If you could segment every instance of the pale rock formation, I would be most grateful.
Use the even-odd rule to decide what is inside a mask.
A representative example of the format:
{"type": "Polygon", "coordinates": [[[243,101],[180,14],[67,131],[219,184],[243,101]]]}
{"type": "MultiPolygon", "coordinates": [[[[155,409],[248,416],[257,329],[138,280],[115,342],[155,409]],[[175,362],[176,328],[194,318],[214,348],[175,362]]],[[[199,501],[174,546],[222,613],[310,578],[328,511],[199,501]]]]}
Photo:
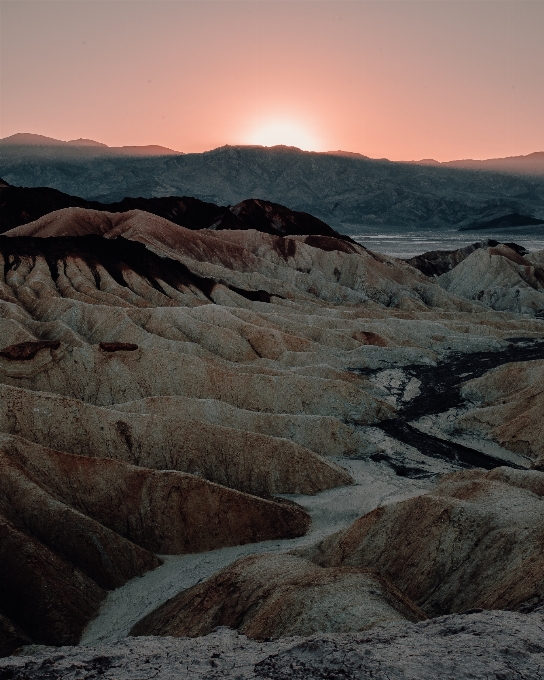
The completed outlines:
{"type": "Polygon", "coordinates": [[[498,246],[476,250],[450,271],[437,278],[440,286],[449,292],[471,300],[480,302],[494,309],[534,315],[540,315],[544,310],[544,270],[539,263],[539,257],[523,256],[503,243],[498,246]]]}
{"type": "Polygon", "coordinates": [[[471,305],[452,296],[445,296],[419,272],[401,261],[373,253],[360,246],[329,237],[303,236],[276,236],[252,230],[211,232],[207,230],[192,231],[155,215],[138,210],[121,213],[111,213],[80,208],[66,208],[49,214],[35,221],[6,232],[7,237],[38,237],[99,235],[109,239],[123,238],[142,243],[153,251],[182,263],[194,274],[231,287],[248,290],[262,289],[273,295],[291,299],[294,293],[307,299],[314,297],[325,301],[355,303],[370,299],[380,303],[410,311],[424,310],[432,297],[454,310],[470,311],[471,305]]]}
{"type": "Polygon", "coordinates": [[[544,268],[544,250],[537,251],[533,251],[526,254],[525,259],[532,263],[535,267],[544,268]]]}
{"type": "Polygon", "coordinates": [[[296,557],[281,555],[255,555],[243,558],[219,572],[213,577],[173,598],[140,621],[131,631],[131,635],[156,635],[180,637],[206,635],[218,626],[229,626],[254,639],[268,639],[296,635],[308,635],[318,632],[340,633],[362,631],[387,622],[422,620],[426,616],[390,584],[374,572],[351,568],[322,568],[296,557]]]}
{"type": "Polygon", "coordinates": [[[544,361],[529,361],[529,362],[506,364],[485,374],[480,378],[469,381],[462,386],[461,393],[470,405],[467,410],[457,418],[456,429],[465,432],[473,433],[481,437],[488,438],[505,448],[529,458],[537,468],[544,469],[544,394],[542,390],[544,379],[544,361]]]}
{"type": "Polygon", "coordinates": [[[287,439],[268,436],[194,420],[181,413],[162,415],[123,413],[86,404],[76,399],[70,399],[42,392],[0,385],[0,431],[12,433],[53,448],[86,456],[110,458],[153,469],[188,472],[229,487],[256,494],[291,493],[312,494],[319,490],[352,483],[349,475],[342,469],[305,448],[287,439]]]}
{"type": "Polygon", "coordinates": [[[253,432],[274,437],[284,437],[323,456],[352,456],[364,450],[368,441],[363,430],[350,423],[342,422],[338,417],[289,413],[275,413],[252,411],[235,407],[225,402],[214,399],[198,399],[187,397],[152,397],[142,400],[114,405],[117,412],[157,415],[177,420],[189,419],[242,431],[253,432]]]}
{"type": "Polygon", "coordinates": [[[499,243],[488,239],[484,241],[479,241],[464,247],[454,250],[447,251],[443,250],[432,251],[426,252],[406,260],[410,264],[426,275],[436,277],[441,275],[453,269],[471,254],[471,253],[480,248],[486,248],[495,245],[499,243]]]}
{"type": "Polygon", "coordinates": [[[351,527],[328,538],[313,547],[298,550],[296,554],[325,567],[350,566],[375,569],[430,616],[463,611],[474,608],[513,608],[525,601],[544,596],[544,473],[497,468],[489,472],[475,470],[446,474],[431,493],[379,508],[357,520],[351,527]]]}
{"type": "Polygon", "coordinates": [[[444,412],[424,416],[410,424],[417,429],[438,438],[463,445],[519,467],[543,469],[544,463],[544,425],[541,418],[544,411],[544,400],[541,386],[544,379],[544,362],[539,360],[514,363],[507,363],[487,372],[483,376],[463,383],[460,388],[461,404],[444,412]]]}
{"type": "Polygon", "coordinates": [[[293,372],[260,371],[253,369],[235,371],[234,366],[225,367],[218,362],[171,351],[141,348],[137,351],[104,352],[95,346],[73,347],[62,344],[58,350],[44,348],[30,361],[15,361],[0,356],[0,382],[29,389],[61,394],[93,404],[103,406],[155,396],[183,396],[224,401],[239,408],[274,413],[303,413],[315,415],[330,415],[366,424],[376,422],[393,414],[391,407],[358,387],[358,382],[301,375],[293,372]]]}

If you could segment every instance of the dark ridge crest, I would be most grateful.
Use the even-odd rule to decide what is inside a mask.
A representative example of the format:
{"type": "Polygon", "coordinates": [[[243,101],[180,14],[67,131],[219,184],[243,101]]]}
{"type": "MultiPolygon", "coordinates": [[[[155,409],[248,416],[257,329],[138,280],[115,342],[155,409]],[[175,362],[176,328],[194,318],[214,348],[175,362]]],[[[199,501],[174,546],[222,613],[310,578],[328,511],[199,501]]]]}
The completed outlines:
{"type": "MultiPolygon", "coordinates": [[[[192,272],[180,262],[157,255],[138,242],[119,237],[115,239],[107,239],[94,234],[76,237],[52,237],[48,238],[28,237],[9,237],[0,235],[0,252],[4,259],[4,279],[10,270],[16,270],[25,257],[30,258],[34,264],[38,256],[45,258],[53,280],[58,281],[59,267],[65,268],[67,258],[76,258],[82,260],[89,268],[93,274],[96,286],[100,291],[101,281],[98,265],[102,266],[117,283],[126,288],[130,287],[123,275],[128,271],[133,271],[161,293],[167,295],[160,283],[162,281],[172,288],[181,292],[186,288],[200,292],[210,301],[213,288],[220,282],[215,279],[202,277],[192,272]]],[[[244,290],[232,287],[232,291],[252,301],[270,302],[271,296],[265,291],[244,290]]]]}
{"type": "Polygon", "coordinates": [[[208,229],[215,230],[244,230],[253,229],[276,236],[309,235],[354,243],[350,237],[338,233],[323,221],[305,212],[292,210],[280,204],[258,199],[247,199],[233,206],[220,206],[193,197],[183,196],[172,196],[160,198],[126,197],[115,203],[102,203],[67,194],[47,187],[28,188],[12,186],[0,180],[0,233],[34,221],[47,214],[64,208],[75,207],[117,213],[139,210],[145,211],[192,230],[208,229]]]}

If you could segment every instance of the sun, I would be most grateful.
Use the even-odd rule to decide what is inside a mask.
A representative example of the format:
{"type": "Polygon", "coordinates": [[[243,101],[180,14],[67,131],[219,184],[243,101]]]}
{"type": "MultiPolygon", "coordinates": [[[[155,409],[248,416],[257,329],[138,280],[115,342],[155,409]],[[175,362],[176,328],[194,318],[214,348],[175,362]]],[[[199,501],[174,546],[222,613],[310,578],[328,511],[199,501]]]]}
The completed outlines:
{"type": "Polygon", "coordinates": [[[269,146],[283,145],[290,146],[294,146],[307,151],[317,151],[320,145],[318,140],[299,123],[293,121],[283,120],[273,120],[262,123],[251,132],[247,138],[247,143],[252,145],[269,146]]]}

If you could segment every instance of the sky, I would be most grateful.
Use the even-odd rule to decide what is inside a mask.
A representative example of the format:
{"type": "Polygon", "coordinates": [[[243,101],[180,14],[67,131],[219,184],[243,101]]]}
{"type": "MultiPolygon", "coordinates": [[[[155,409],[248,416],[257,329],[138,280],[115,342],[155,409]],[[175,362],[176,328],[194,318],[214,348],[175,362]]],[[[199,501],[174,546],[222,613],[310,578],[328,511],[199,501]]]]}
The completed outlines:
{"type": "Polygon", "coordinates": [[[526,154],[544,150],[544,0],[0,0],[0,138],[19,132],[31,132],[61,139],[90,138],[112,146],[158,144],[184,152],[200,152],[228,144],[287,144],[314,151],[339,149],[392,160],[487,158],[526,154]]]}

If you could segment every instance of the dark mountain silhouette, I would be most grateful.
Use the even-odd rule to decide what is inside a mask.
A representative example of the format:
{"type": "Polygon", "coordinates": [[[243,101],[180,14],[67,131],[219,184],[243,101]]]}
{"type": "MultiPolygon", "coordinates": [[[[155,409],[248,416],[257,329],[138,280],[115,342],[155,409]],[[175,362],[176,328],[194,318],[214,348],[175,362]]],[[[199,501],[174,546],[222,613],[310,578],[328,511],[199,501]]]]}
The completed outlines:
{"type": "Polygon", "coordinates": [[[423,164],[436,164],[448,167],[509,173],[513,174],[532,175],[544,175],[544,150],[526,155],[480,160],[467,159],[463,160],[456,160],[440,163],[433,160],[419,161],[423,164]]]}
{"type": "MultiPolygon", "coordinates": [[[[0,139],[0,145],[5,146],[63,146],[69,143],[42,135],[31,133],[16,133],[16,134],[0,139]]],[[[97,141],[96,144],[100,144],[97,141]]]]}
{"type": "Polygon", "coordinates": [[[43,187],[29,188],[12,186],[0,178],[0,234],[10,229],[33,221],[46,214],[63,208],[74,207],[89,207],[89,202],[84,199],[66,194],[54,189],[43,187]]]}
{"type": "Polygon", "coordinates": [[[490,220],[473,222],[471,224],[461,228],[462,231],[492,229],[498,229],[514,227],[531,227],[544,224],[544,219],[538,219],[532,216],[524,215],[515,212],[509,214],[503,215],[490,220]]]}
{"type": "Polygon", "coordinates": [[[306,213],[291,210],[279,204],[255,199],[247,199],[234,206],[220,206],[191,197],[137,198],[125,198],[119,202],[107,204],[87,200],[45,187],[29,188],[11,186],[0,178],[0,233],[31,222],[51,212],[65,208],[76,207],[119,213],[137,209],[157,215],[189,229],[255,229],[262,232],[278,235],[303,235],[325,236],[347,240],[352,240],[338,233],[322,221],[306,213]]]}
{"type": "Polygon", "coordinates": [[[33,156],[70,159],[101,156],[135,156],[139,157],[173,155],[179,155],[181,152],[157,145],[110,147],[103,143],[94,140],[81,138],[67,142],[41,135],[30,133],[18,133],[0,140],[0,149],[3,156],[12,157],[24,157],[33,156]]]}
{"type": "Polygon", "coordinates": [[[486,239],[455,250],[443,250],[429,251],[422,254],[406,260],[410,264],[418,269],[427,276],[437,277],[453,269],[476,250],[481,249],[493,248],[501,245],[505,246],[522,257],[529,253],[524,247],[512,242],[502,244],[498,241],[493,239],[486,239]]]}
{"type": "Polygon", "coordinates": [[[85,146],[96,147],[109,148],[106,144],[89,139],[83,138],[79,138],[75,140],[70,140],[65,143],[73,146],[85,146]]]}

